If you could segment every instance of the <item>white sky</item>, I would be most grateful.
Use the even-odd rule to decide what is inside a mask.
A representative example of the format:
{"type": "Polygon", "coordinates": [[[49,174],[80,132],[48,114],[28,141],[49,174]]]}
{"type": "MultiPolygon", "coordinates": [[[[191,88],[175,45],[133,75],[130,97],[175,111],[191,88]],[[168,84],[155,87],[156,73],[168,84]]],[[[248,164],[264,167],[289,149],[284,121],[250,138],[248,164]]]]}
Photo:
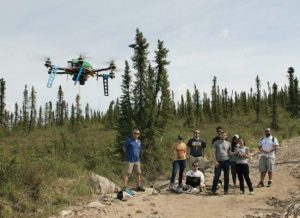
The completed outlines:
{"type": "MultiPolygon", "coordinates": [[[[292,65],[295,69],[299,79],[300,37],[300,0],[187,0],[183,1],[167,0],[153,0],[149,1],[137,0],[89,0],[85,1],[75,0],[53,0],[49,1],[33,0],[20,1],[12,0],[0,0],[1,7],[0,20],[0,57],[1,62],[0,76],[7,81],[7,99],[8,107],[12,109],[15,102],[22,103],[22,93],[26,83],[29,87],[34,86],[38,94],[38,103],[43,105],[47,101],[56,101],[58,86],[62,85],[66,100],[70,103],[74,101],[79,88],[73,85],[73,81],[65,76],[57,76],[51,89],[46,87],[48,76],[46,68],[43,66],[45,57],[50,56],[54,64],[64,67],[70,59],[77,58],[80,53],[86,54],[94,68],[105,67],[105,62],[115,59],[119,68],[124,68],[124,60],[130,60],[133,53],[132,49],[127,46],[134,42],[136,28],[140,29],[150,44],[150,57],[153,57],[158,39],[163,40],[169,51],[169,59],[171,63],[168,69],[171,89],[174,90],[176,99],[189,87],[192,91],[195,83],[201,92],[210,92],[213,76],[217,76],[219,87],[239,91],[243,90],[248,91],[251,87],[255,87],[255,78],[258,74],[265,88],[267,81],[275,82],[281,86],[287,83],[286,70],[292,65]]],[[[121,95],[121,71],[116,75],[116,79],[109,81],[109,97],[104,97],[102,81],[88,80],[85,86],[79,86],[83,106],[88,102],[93,108],[103,111],[107,109],[110,101],[121,95]]]]}

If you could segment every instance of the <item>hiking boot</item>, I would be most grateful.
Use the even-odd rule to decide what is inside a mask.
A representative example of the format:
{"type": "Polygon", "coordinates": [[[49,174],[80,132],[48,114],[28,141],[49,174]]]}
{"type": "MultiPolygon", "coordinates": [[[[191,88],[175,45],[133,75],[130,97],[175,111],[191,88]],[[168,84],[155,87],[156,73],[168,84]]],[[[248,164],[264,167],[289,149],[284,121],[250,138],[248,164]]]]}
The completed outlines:
{"type": "Polygon", "coordinates": [[[251,190],[250,195],[255,195],[255,193],[256,192],[252,191],[251,190]]]}
{"type": "Polygon", "coordinates": [[[262,181],[258,183],[260,184],[257,185],[257,189],[258,188],[264,187],[264,183],[262,181]]]}
{"type": "Polygon", "coordinates": [[[229,195],[229,193],[230,192],[226,191],[225,190],[224,195],[229,195]]]}
{"type": "Polygon", "coordinates": [[[272,187],[272,181],[268,181],[268,183],[267,187],[272,187]]]}
{"type": "Polygon", "coordinates": [[[245,194],[245,191],[240,191],[240,194],[245,194]]]}
{"type": "Polygon", "coordinates": [[[172,191],[170,190],[174,189],[174,185],[175,187],[174,183],[170,183],[168,187],[167,191],[172,191]]]}
{"type": "Polygon", "coordinates": [[[137,192],[144,192],[145,190],[146,189],[141,186],[138,186],[136,189],[137,192]]]}

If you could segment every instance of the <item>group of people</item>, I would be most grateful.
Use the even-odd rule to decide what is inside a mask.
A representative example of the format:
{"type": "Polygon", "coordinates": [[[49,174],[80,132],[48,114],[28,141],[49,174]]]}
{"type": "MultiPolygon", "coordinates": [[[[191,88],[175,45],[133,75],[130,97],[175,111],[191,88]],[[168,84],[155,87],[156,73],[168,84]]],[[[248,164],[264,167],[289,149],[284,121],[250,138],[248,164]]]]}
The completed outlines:
{"type": "MultiPolygon", "coordinates": [[[[217,136],[213,138],[212,143],[211,163],[215,166],[214,171],[214,177],[210,193],[212,195],[216,195],[219,184],[223,182],[220,179],[222,170],[224,174],[224,195],[229,194],[229,172],[231,171],[233,186],[237,186],[236,182],[238,177],[239,183],[240,193],[245,195],[245,189],[244,180],[245,180],[251,195],[255,194],[249,174],[249,168],[248,161],[250,157],[249,149],[246,145],[245,139],[236,134],[229,142],[225,131],[220,127],[216,127],[217,136]]],[[[205,170],[206,162],[205,160],[207,143],[200,137],[200,130],[196,129],[192,138],[188,140],[187,144],[184,143],[184,139],[182,135],[178,135],[177,141],[172,147],[172,151],[174,155],[172,166],[172,174],[170,180],[169,190],[173,190],[179,193],[185,190],[189,193],[197,193],[202,191],[205,186],[205,170]],[[179,170],[178,185],[175,185],[175,177],[179,170]],[[185,185],[183,185],[184,172],[186,168],[189,168],[185,177],[185,185]]],[[[260,174],[260,181],[256,188],[264,187],[264,178],[268,172],[268,187],[272,187],[272,179],[274,167],[275,154],[278,144],[276,137],[272,136],[270,128],[266,128],[264,136],[260,139],[258,148],[260,152],[259,168],[260,174]]],[[[123,147],[126,154],[127,167],[124,177],[124,189],[127,185],[128,179],[134,168],[137,174],[136,180],[137,184],[137,191],[146,191],[141,184],[141,177],[140,154],[142,144],[139,139],[140,131],[134,128],[133,136],[127,139],[123,147]]]]}

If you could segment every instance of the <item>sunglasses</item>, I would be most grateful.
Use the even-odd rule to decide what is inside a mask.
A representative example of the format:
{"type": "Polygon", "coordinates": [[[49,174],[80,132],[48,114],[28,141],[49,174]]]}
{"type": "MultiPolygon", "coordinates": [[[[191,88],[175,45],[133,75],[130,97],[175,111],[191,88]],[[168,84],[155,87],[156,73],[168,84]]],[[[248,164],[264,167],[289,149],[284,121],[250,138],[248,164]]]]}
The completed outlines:
{"type": "Polygon", "coordinates": [[[200,132],[193,132],[196,134],[200,134],[200,132]]]}
{"type": "Polygon", "coordinates": [[[194,167],[198,167],[198,165],[191,165],[194,167]]]}
{"type": "Polygon", "coordinates": [[[134,132],[134,134],[141,134],[138,132],[134,132]]]}

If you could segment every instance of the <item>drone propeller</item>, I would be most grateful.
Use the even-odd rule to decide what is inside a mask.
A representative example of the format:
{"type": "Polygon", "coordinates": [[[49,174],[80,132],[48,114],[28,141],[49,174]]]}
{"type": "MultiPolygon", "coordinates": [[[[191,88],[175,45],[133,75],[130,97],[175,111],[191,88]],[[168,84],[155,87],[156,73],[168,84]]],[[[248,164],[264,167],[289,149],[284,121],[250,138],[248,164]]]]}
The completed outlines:
{"type": "Polygon", "coordinates": [[[45,64],[44,65],[48,68],[52,66],[52,62],[50,58],[51,57],[47,57],[46,61],[45,59],[45,64]]]}

